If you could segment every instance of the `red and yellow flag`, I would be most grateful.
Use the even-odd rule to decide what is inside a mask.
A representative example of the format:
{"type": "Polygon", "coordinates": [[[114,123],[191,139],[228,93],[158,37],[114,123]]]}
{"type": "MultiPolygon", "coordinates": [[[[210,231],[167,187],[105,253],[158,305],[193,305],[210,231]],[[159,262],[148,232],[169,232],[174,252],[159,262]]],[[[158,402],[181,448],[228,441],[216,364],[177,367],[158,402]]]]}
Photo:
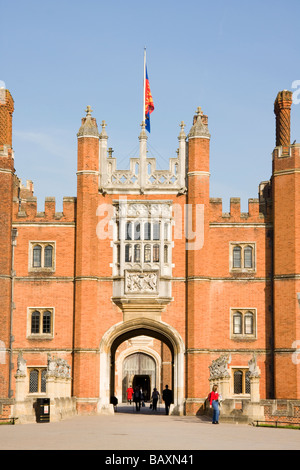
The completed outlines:
{"type": "Polygon", "coordinates": [[[152,96],[150,89],[149,79],[148,78],[147,68],[146,66],[145,75],[145,127],[148,132],[150,132],[150,114],[153,112],[154,108],[154,104],[152,96]]]}

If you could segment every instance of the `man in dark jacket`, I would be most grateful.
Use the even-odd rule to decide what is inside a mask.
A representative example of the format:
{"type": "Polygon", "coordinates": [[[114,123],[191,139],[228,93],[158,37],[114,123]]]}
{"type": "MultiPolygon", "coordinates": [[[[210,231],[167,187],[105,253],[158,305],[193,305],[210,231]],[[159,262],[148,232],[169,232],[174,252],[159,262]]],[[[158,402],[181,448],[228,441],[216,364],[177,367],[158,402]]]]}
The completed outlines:
{"type": "Polygon", "coordinates": [[[163,389],[163,394],[162,396],[163,400],[165,403],[165,410],[167,415],[169,414],[169,410],[170,404],[171,404],[173,400],[172,399],[172,392],[168,387],[168,385],[166,385],[164,391],[163,389]]]}
{"type": "Polygon", "coordinates": [[[134,391],[133,398],[134,403],[135,401],[136,407],[136,411],[140,411],[141,403],[141,393],[139,387],[136,386],[134,391]]]}

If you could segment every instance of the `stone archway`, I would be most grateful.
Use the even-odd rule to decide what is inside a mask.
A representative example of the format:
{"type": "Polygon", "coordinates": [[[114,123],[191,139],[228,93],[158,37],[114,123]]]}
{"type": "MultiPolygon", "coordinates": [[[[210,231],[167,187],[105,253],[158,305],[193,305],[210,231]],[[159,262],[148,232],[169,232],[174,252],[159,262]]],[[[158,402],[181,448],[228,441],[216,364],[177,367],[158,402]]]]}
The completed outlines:
{"type": "Polygon", "coordinates": [[[127,395],[126,391],[129,385],[132,385],[134,373],[142,373],[146,372],[151,374],[151,382],[152,388],[158,385],[160,381],[160,377],[161,373],[162,365],[161,357],[159,353],[153,349],[149,347],[149,340],[154,338],[148,338],[148,345],[144,344],[146,343],[145,339],[143,345],[139,344],[135,344],[128,346],[125,350],[121,352],[116,360],[116,374],[119,379],[119,386],[116,395],[120,404],[122,402],[127,402],[127,395]],[[149,372],[144,370],[133,370],[131,374],[126,365],[127,361],[132,357],[138,355],[143,355],[148,356],[149,359],[153,361],[153,370],[149,372]]]}
{"type": "Polygon", "coordinates": [[[165,343],[169,348],[172,354],[173,370],[173,384],[172,382],[174,404],[171,411],[174,414],[178,414],[182,415],[184,410],[184,355],[185,349],[183,340],[177,331],[171,326],[163,322],[141,317],[114,325],[104,334],[100,344],[100,394],[97,407],[98,413],[113,413],[113,407],[110,403],[110,399],[114,374],[114,362],[115,352],[118,346],[125,340],[135,336],[146,335],[159,339],[165,343]]]}

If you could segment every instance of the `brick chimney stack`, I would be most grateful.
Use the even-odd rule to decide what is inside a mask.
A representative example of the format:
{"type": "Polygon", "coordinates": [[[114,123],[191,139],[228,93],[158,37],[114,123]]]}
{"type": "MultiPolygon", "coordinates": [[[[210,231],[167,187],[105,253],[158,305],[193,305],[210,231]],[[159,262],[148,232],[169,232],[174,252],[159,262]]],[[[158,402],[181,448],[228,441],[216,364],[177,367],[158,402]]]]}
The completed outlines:
{"type": "Polygon", "coordinates": [[[274,112],[276,116],[276,146],[282,146],[282,154],[288,154],[290,145],[290,119],[292,100],[292,91],[284,90],[279,92],[276,98],[274,105],[274,112]]]}

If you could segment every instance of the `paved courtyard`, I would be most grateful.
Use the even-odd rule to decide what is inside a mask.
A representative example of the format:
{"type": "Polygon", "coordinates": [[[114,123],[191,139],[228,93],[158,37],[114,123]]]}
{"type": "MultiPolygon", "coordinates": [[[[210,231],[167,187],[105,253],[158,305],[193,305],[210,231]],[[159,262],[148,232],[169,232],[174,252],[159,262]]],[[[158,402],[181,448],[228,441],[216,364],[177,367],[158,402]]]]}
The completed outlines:
{"type": "Polygon", "coordinates": [[[117,455],[118,451],[164,450],[168,451],[185,450],[191,451],[204,450],[300,450],[300,430],[264,428],[259,428],[248,425],[222,423],[213,426],[208,420],[194,417],[165,416],[163,407],[156,413],[148,409],[142,409],[140,413],[136,412],[133,407],[127,406],[119,407],[117,412],[112,416],[76,416],[70,419],[53,423],[39,423],[5,426],[0,426],[0,450],[98,450],[109,451],[106,455],[117,455]]]}

